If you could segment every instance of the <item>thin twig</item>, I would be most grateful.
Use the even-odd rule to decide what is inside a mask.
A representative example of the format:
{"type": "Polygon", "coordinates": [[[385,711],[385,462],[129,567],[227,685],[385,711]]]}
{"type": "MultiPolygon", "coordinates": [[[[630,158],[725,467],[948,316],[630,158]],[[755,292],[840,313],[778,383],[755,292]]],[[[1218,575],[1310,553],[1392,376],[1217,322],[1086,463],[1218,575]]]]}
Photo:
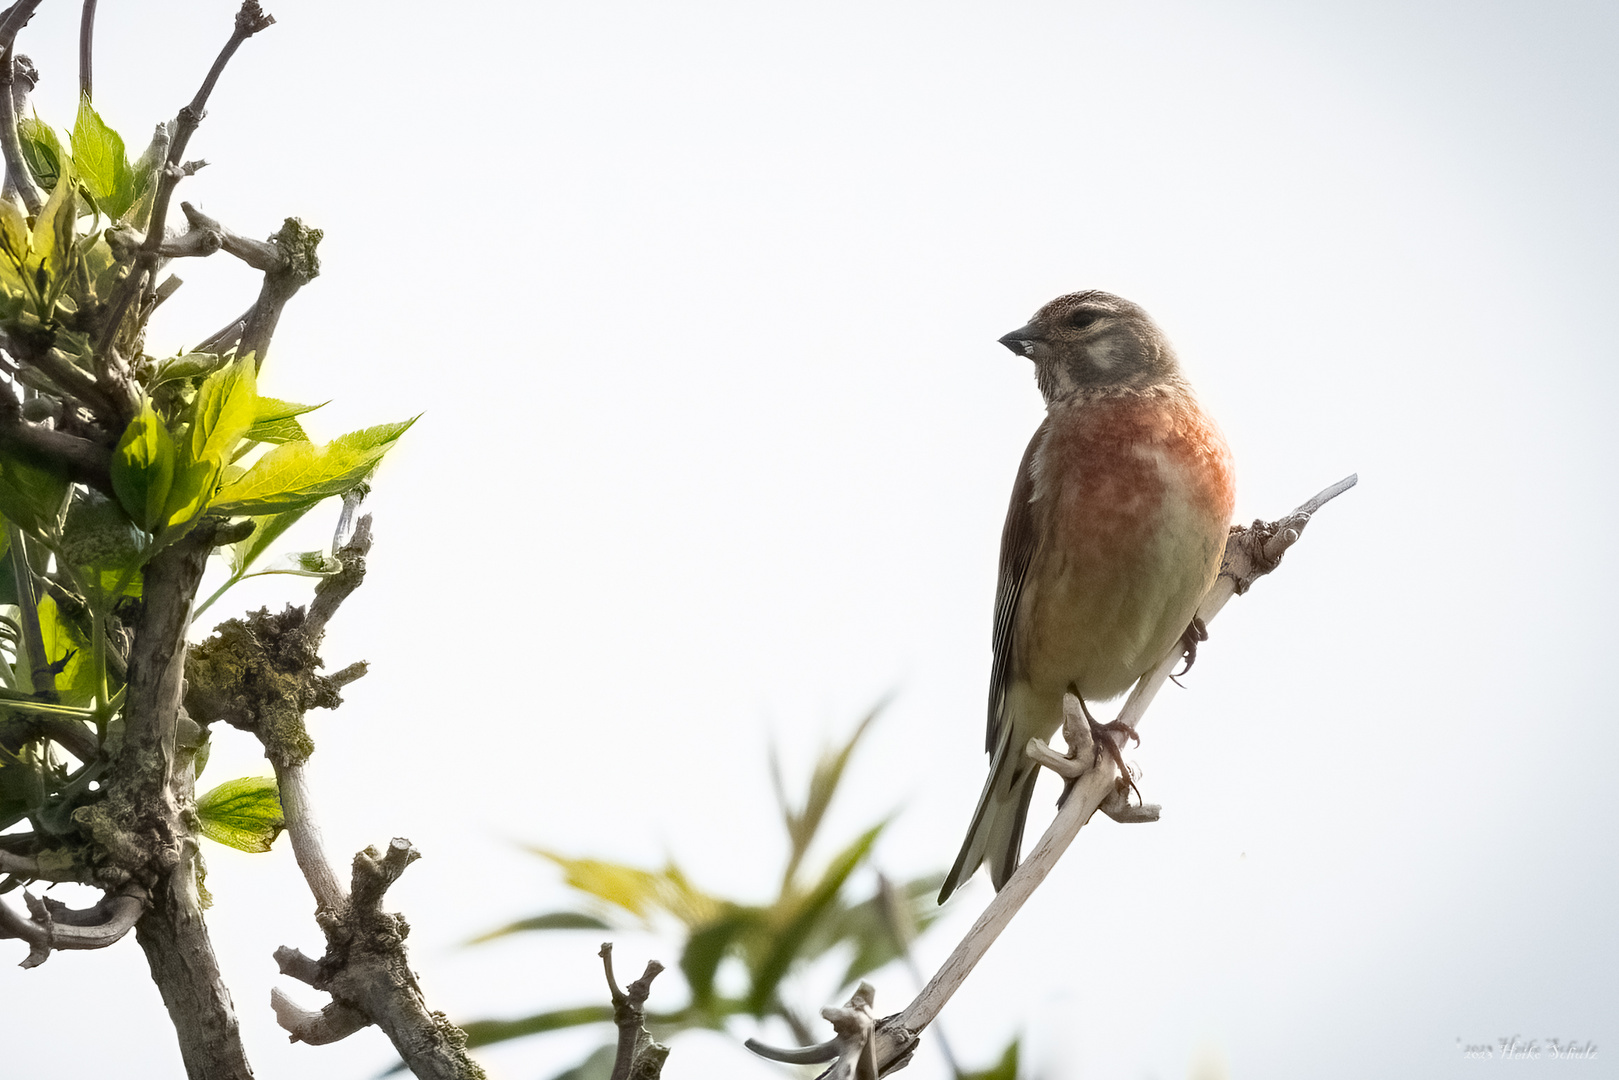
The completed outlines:
{"type": "Polygon", "coordinates": [[[182,108],[176,118],[165,163],[159,170],[146,237],[137,256],[136,264],[115,294],[107,314],[108,321],[96,350],[98,357],[105,357],[115,342],[125,314],[134,299],[144,287],[158,260],[169,206],[175,186],[184,174],[182,161],[187,144],[204,116],[207,100],[227,63],[245,40],[274,23],[274,18],[264,14],[256,0],[245,0],[235,19],[233,31],[191,102],[182,108]]]}
{"type": "Polygon", "coordinates": [[[602,945],[598,954],[602,960],[613,1006],[613,1018],[619,1032],[616,1056],[609,1080],[656,1080],[669,1051],[668,1047],[654,1041],[645,1028],[645,1004],[649,996],[652,982],[665,968],[657,960],[649,960],[642,976],[621,991],[615,979],[612,960],[613,945],[609,942],[602,945]]]}
{"type": "Polygon", "coordinates": [[[84,100],[90,100],[92,96],[92,42],[97,0],[84,0],[81,15],[79,46],[79,78],[81,94],[84,100]]]}

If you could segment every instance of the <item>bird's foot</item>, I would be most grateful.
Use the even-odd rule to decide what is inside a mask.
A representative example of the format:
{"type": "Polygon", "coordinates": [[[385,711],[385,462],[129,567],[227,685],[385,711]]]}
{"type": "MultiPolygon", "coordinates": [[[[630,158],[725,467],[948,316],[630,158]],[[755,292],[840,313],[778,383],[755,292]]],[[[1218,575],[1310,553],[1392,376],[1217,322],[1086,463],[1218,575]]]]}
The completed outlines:
{"type": "Polygon", "coordinates": [[[1104,751],[1110,756],[1121,774],[1116,784],[1116,793],[1121,795],[1126,789],[1135,791],[1138,800],[1143,800],[1128,766],[1125,762],[1118,742],[1112,736],[1116,734],[1125,736],[1140,744],[1139,736],[1131,726],[1121,721],[1114,721],[1104,725],[1087,716],[1092,740],[1095,748],[1093,764],[1099,763],[1104,751]]]}
{"type": "Polygon", "coordinates": [[[1132,790],[1141,798],[1115,737],[1121,735],[1140,743],[1139,736],[1130,725],[1119,721],[1102,724],[1093,718],[1079,696],[1071,690],[1064,700],[1063,734],[1067,753],[1059,754],[1041,739],[1030,739],[1025,748],[1026,755],[1036,763],[1056,773],[1066,781],[1057,805],[1062,806],[1078,779],[1100,764],[1104,751],[1118,767],[1119,775],[1115,792],[1102,809],[1118,821],[1139,821],[1156,820],[1157,808],[1147,808],[1143,802],[1132,808],[1125,793],[1132,790]]]}
{"type": "Polygon", "coordinates": [[[1202,618],[1194,615],[1180,639],[1184,664],[1181,670],[1168,676],[1179,686],[1179,676],[1183,676],[1190,671],[1195,662],[1199,643],[1209,640],[1206,624],[1202,618]]]}

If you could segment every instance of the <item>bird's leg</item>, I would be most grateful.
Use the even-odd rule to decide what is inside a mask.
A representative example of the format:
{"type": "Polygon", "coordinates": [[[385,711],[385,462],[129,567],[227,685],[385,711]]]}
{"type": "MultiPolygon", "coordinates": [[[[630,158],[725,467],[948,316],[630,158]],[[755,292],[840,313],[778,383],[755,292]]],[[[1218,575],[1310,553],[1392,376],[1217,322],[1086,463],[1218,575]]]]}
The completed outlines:
{"type": "Polygon", "coordinates": [[[1183,676],[1189,671],[1195,662],[1199,643],[1207,641],[1209,637],[1205,622],[1201,617],[1194,615],[1180,639],[1184,661],[1184,665],[1180,671],[1168,676],[1179,685],[1178,677],[1183,676]]]}
{"type": "MultiPolygon", "coordinates": [[[[1103,750],[1107,752],[1119,769],[1118,790],[1122,793],[1126,786],[1135,792],[1138,800],[1144,801],[1123,758],[1122,751],[1112,736],[1121,733],[1139,744],[1139,736],[1131,726],[1118,720],[1105,724],[1100,723],[1093,718],[1083,700],[1074,687],[1070,687],[1070,692],[1078,705],[1078,712],[1086,723],[1093,748],[1093,766],[1099,763],[1103,750]]],[[[1070,777],[1063,793],[1064,799],[1076,780],[1070,777]]],[[[1065,733],[1072,720],[1065,708],[1065,733]]],[[[1070,747],[1077,745],[1070,739],[1070,747]]]]}

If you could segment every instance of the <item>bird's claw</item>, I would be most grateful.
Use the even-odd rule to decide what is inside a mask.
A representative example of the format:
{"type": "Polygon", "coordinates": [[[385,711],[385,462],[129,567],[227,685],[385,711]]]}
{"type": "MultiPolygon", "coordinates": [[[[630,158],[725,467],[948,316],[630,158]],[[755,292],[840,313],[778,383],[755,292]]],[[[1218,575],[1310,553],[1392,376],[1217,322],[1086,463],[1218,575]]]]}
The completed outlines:
{"type": "Polygon", "coordinates": [[[1181,670],[1170,675],[1170,679],[1180,685],[1177,677],[1186,675],[1195,663],[1198,647],[1201,642],[1207,641],[1209,637],[1205,621],[1195,614],[1180,639],[1184,664],[1181,670]]]}
{"type": "Polygon", "coordinates": [[[1117,720],[1104,725],[1091,717],[1081,698],[1071,691],[1065,701],[1063,732],[1067,753],[1059,754],[1042,739],[1030,739],[1025,748],[1026,755],[1036,763],[1058,774],[1066,781],[1057,806],[1062,806],[1078,779],[1099,764],[1105,751],[1119,768],[1119,777],[1116,790],[1102,809],[1118,821],[1148,821],[1157,819],[1157,808],[1147,808],[1144,802],[1132,808],[1125,793],[1134,790],[1139,801],[1141,796],[1114,736],[1121,735],[1139,743],[1139,735],[1130,725],[1117,720]]]}

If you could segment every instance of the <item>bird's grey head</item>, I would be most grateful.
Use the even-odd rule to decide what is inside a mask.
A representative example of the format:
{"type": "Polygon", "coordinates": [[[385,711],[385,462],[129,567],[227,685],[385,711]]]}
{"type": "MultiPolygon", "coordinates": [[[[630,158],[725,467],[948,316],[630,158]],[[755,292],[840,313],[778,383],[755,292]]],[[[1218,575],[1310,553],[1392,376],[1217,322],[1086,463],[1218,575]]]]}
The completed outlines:
{"type": "Polygon", "coordinates": [[[1079,389],[1142,388],[1179,379],[1178,363],[1166,338],[1143,309],[1131,302],[1104,292],[1092,290],[1061,296],[1044,305],[1026,325],[998,339],[1007,348],[1034,361],[1038,385],[1048,404],[1067,397],[1079,389]]]}

